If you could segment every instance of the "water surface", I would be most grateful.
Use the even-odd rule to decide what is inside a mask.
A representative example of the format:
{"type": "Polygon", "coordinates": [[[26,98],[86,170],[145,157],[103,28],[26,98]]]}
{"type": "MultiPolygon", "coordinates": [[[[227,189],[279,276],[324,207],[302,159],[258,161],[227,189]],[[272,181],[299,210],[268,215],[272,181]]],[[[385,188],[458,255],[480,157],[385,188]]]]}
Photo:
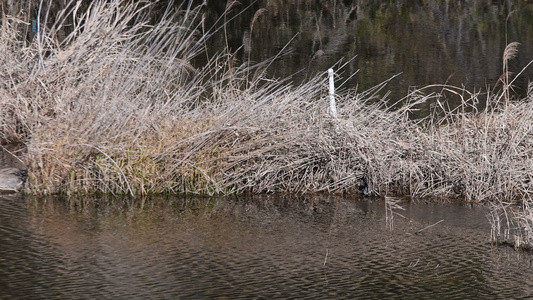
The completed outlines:
{"type": "MultiPolygon", "coordinates": [[[[337,85],[345,84],[340,88],[357,88],[362,92],[381,83],[395,75],[400,74],[386,86],[385,91],[391,90],[390,98],[392,103],[406,96],[409,90],[435,84],[447,84],[483,92],[502,88],[498,80],[503,72],[503,51],[509,42],[521,42],[517,57],[509,61],[509,70],[517,75],[533,58],[533,4],[529,1],[447,1],[427,0],[423,1],[347,0],[316,1],[312,0],[261,0],[257,1],[240,1],[241,5],[233,5],[224,19],[226,23],[208,45],[211,52],[222,51],[226,46],[237,53],[235,64],[263,61],[268,58],[277,57],[276,61],[268,66],[268,75],[284,80],[296,73],[290,80],[297,83],[319,73],[326,74],[326,70],[333,66],[338,74],[337,85]]],[[[212,23],[226,11],[226,1],[216,2],[210,1],[205,17],[208,23],[212,23]]],[[[518,94],[524,94],[533,75],[533,71],[530,67],[516,79],[515,90],[518,94]]],[[[428,106],[420,108],[427,112],[428,106]]]]}
{"type": "Polygon", "coordinates": [[[83,200],[31,199],[18,196],[1,196],[0,204],[0,299],[146,299],[287,299],[379,299],[432,298],[461,299],[526,298],[533,296],[533,275],[530,271],[532,255],[509,248],[492,246],[487,243],[490,231],[483,207],[467,207],[455,204],[400,204],[405,210],[397,209],[390,224],[383,201],[359,200],[337,197],[292,198],[268,196],[251,199],[187,199],[179,198],[140,200],[87,199],[83,200]],[[420,230],[441,220],[437,225],[420,230]]]}

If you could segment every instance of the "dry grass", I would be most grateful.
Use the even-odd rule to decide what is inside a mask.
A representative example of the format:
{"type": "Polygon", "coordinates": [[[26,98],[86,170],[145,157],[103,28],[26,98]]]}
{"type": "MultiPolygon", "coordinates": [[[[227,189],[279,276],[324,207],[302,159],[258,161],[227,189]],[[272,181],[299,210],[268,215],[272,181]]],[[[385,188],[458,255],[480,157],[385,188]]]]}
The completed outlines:
{"type": "MultiPolygon", "coordinates": [[[[357,192],[365,182],[381,195],[408,194],[415,197],[455,197],[468,201],[493,203],[494,240],[500,239],[510,227],[517,228],[520,245],[531,244],[531,203],[533,167],[533,94],[513,102],[509,92],[512,82],[506,75],[502,91],[481,94],[446,85],[428,87],[414,91],[399,101],[403,105],[389,107],[386,97],[379,96],[386,82],[360,94],[350,90],[337,94],[339,117],[332,119],[327,112],[327,90],[325,73],[295,88],[287,82],[264,78],[264,69],[269,63],[236,66],[231,53],[218,55],[201,68],[192,67],[191,62],[200,52],[209,33],[202,33],[199,11],[167,13],[157,25],[148,24],[149,5],[111,1],[106,4],[95,2],[85,14],[75,13],[73,31],[60,43],[56,35],[63,24],[61,20],[45,29],[29,44],[18,34],[16,17],[3,16],[0,34],[0,138],[4,141],[22,141],[27,147],[26,160],[30,175],[27,191],[33,193],[89,193],[98,192],[128,194],[165,193],[195,193],[210,194],[284,192],[357,192]],[[434,102],[433,114],[422,120],[412,120],[408,115],[422,102],[434,102]],[[463,105],[450,111],[445,105],[447,97],[461,97],[463,105]],[[487,109],[476,111],[479,102],[488,102],[487,109]]],[[[512,59],[516,54],[515,44],[505,49],[504,62],[512,59]]],[[[77,10],[73,1],[67,9],[77,10]]]]}
{"type": "Polygon", "coordinates": [[[54,35],[62,25],[58,22],[40,35],[31,45],[24,45],[10,26],[16,19],[3,18],[1,46],[5,55],[2,92],[2,135],[5,140],[22,140],[28,145],[27,160],[32,174],[30,188],[32,192],[87,192],[96,191],[126,193],[176,192],[218,193],[241,192],[356,192],[364,176],[380,194],[407,193],[414,196],[457,195],[472,201],[490,200],[504,196],[510,199],[523,195],[523,187],[517,186],[511,171],[505,172],[498,164],[508,166],[524,159],[522,152],[506,149],[506,156],[500,155],[512,136],[513,147],[526,147],[527,128],[525,102],[507,107],[502,111],[494,109],[476,114],[455,112],[428,118],[422,126],[409,118],[409,113],[418,103],[442,99],[446,93],[462,94],[465,108],[478,100],[479,94],[469,94],[454,87],[443,86],[440,93],[424,94],[421,89],[400,100],[403,104],[400,109],[388,109],[386,99],[377,96],[387,82],[363,93],[348,91],[337,95],[340,114],[337,120],[327,115],[325,76],[319,76],[300,86],[292,87],[288,83],[270,80],[259,76],[268,62],[253,66],[232,67],[231,54],[217,56],[200,69],[191,66],[190,61],[200,53],[206,34],[200,34],[195,24],[200,24],[197,10],[167,14],[157,25],[149,25],[145,14],[151,7],[116,2],[94,4],[85,15],[74,18],[74,30],[60,45],[54,35]],[[258,74],[253,81],[249,80],[249,71],[258,74]],[[517,131],[524,135],[513,134],[508,131],[517,131]]]}
{"type": "MultiPolygon", "coordinates": [[[[409,133],[396,125],[405,117],[405,111],[388,112],[379,108],[380,104],[364,105],[364,101],[374,101],[375,95],[339,95],[344,102],[345,119],[337,122],[329,117],[323,104],[326,89],[323,78],[317,77],[305,84],[294,88],[287,82],[277,82],[261,77],[268,62],[252,66],[232,67],[231,54],[217,56],[200,69],[191,67],[190,60],[197,56],[208,34],[201,35],[194,25],[199,23],[198,10],[169,14],[154,26],[148,24],[145,14],[151,7],[115,2],[95,3],[85,15],[74,17],[74,31],[59,44],[55,35],[62,23],[56,23],[27,46],[10,26],[16,19],[4,18],[2,45],[7,58],[4,64],[2,95],[0,109],[3,116],[1,126],[3,140],[24,142],[27,146],[26,160],[30,170],[29,193],[102,192],[137,194],[167,192],[205,193],[262,192],[282,191],[299,192],[327,191],[332,192],[357,190],[361,178],[369,168],[372,177],[379,173],[371,164],[381,149],[373,147],[373,139],[394,140],[409,133]]],[[[408,127],[416,127],[409,122],[402,122],[408,127]]],[[[72,2],[71,9],[78,9],[72,2]]]]}

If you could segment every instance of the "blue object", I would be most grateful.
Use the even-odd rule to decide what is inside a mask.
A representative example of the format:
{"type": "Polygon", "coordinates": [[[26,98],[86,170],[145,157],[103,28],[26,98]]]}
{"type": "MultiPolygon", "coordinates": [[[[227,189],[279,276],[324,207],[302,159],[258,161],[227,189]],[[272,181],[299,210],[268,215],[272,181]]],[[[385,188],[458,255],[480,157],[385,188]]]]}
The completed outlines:
{"type": "Polygon", "coordinates": [[[32,29],[34,33],[37,33],[38,31],[37,21],[38,20],[34,19],[32,21],[32,29]]]}

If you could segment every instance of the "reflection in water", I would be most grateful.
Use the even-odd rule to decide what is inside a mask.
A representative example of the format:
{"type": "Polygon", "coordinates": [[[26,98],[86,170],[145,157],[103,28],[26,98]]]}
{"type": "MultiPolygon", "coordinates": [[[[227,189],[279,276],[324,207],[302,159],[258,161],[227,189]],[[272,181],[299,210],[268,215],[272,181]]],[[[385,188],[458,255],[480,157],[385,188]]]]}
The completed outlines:
{"type": "MultiPolygon", "coordinates": [[[[348,63],[338,70],[344,78],[357,73],[345,86],[354,87],[359,86],[361,90],[366,90],[400,73],[387,87],[393,92],[391,100],[396,101],[406,95],[411,86],[421,87],[431,84],[449,84],[485,90],[487,86],[493,88],[502,73],[502,56],[506,43],[516,41],[522,43],[517,59],[511,62],[512,72],[519,72],[533,57],[533,41],[530,33],[533,29],[533,5],[528,1],[436,1],[353,1],[268,0],[256,2],[246,11],[248,1],[242,1],[243,5],[233,6],[226,20],[231,20],[210,43],[209,47],[213,52],[220,51],[228,44],[233,52],[239,48],[238,57],[242,63],[250,59],[259,62],[277,55],[282,51],[286,54],[270,66],[270,74],[283,79],[296,72],[300,72],[294,79],[295,83],[318,72],[324,72],[341,59],[348,63]]],[[[211,5],[206,15],[211,24],[224,12],[226,1],[211,5]]],[[[533,71],[527,70],[516,83],[520,92],[524,93],[533,71]]]]}
{"type": "Polygon", "coordinates": [[[531,255],[503,247],[493,247],[486,243],[489,232],[484,208],[470,208],[447,204],[399,204],[407,210],[397,210],[393,232],[387,230],[383,201],[353,200],[338,197],[304,198],[299,199],[271,196],[249,199],[192,199],[110,200],[73,201],[26,199],[19,196],[0,197],[0,299],[32,299],[69,298],[83,299],[210,298],[293,298],[326,299],[436,297],[455,299],[528,297],[533,294],[530,267],[531,255]],[[442,219],[442,223],[417,233],[421,229],[442,219]]]}

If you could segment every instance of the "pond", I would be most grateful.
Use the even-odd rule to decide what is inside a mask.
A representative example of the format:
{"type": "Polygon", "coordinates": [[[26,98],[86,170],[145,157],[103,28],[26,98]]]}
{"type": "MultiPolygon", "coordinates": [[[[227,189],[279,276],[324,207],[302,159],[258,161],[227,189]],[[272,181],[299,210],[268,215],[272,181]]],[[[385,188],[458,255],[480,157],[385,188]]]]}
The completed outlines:
{"type": "MultiPolygon", "coordinates": [[[[222,51],[226,46],[237,53],[236,62],[260,62],[273,57],[278,57],[268,68],[270,76],[286,80],[290,75],[293,82],[298,83],[335,65],[340,88],[357,88],[362,92],[400,74],[386,85],[385,91],[391,90],[389,98],[394,102],[404,97],[413,86],[419,88],[433,84],[447,84],[483,92],[501,87],[498,81],[503,72],[503,51],[509,42],[521,42],[517,57],[509,61],[509,70],[517,75],[533,58],[533,4],[529,1],[440,1],[436,0],[414,1],[373,1],[337,0],[321,1],[299,0],[262,0],[258,1],[241,1],[230,8],[227,16],[220,21],[225,22],[208,46],[211,52],[222,51]]],[[[206,22],[211,24],[222,15],[226,8],[227,1],[210,1],[206,16],[206,22]]],[[[516,78],[514,91],[523,95],[533,74],[531,66],[516,78]]]]}
{"type": "Polygon", "coordinates": [[[532,255],[503,246],[493,246],[488,243],[490,231],[484,207],[444,203],[422,203],[400,202],[391,216],[382,200],[360,199],[336,196],[292,197],[271,195],[251,198],[221,198],[109,199],[35,199],[18,195],[0,196],[0,299],[7,299],[300,299],[439,299],[530,298],[533,294],[532,255]]]}

